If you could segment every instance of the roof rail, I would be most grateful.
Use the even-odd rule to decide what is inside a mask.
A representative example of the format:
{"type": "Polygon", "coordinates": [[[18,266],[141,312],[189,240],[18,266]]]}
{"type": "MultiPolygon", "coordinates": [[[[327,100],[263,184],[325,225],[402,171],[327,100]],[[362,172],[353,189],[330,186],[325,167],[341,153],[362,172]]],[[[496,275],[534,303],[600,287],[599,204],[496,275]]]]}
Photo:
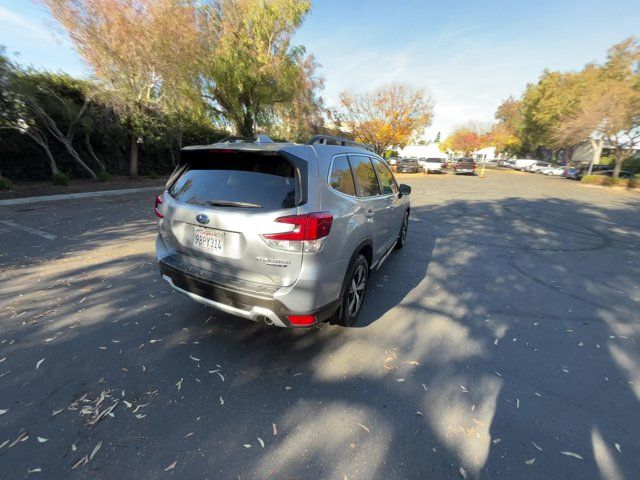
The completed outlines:
{"type": "Polygon", "coordinates": [[[329,145],[333,145],[350,146],[362,148],[369,150],[373,152],[373,148],[368,145],[351,140],[346,138],[327,135],[316,135],[309,140],[306,144],[309,145],[322,144],[329,145]]]}
{"type": "Polygon", "coordinates": [[[215,143],[251,143],[255,142],[255,139],[250,137],[232,136],[227,136],[215,143]]]}
{"type": "Polygon", "coordinates": [[[273,140],[268,136],[263,134],[259,134],[256,138],[251,137],[233,136],[228,136],[215,143],[273,143],[273,140]]]}

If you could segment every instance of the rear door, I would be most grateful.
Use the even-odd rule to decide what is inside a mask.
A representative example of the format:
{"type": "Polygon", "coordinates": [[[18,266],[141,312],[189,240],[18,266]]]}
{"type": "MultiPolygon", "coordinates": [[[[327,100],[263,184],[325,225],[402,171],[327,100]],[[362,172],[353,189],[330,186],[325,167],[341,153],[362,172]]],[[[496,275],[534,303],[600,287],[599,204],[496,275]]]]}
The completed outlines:
{"type": "Polygon", "coordinates": [[[404,214],[404,206],[402,201],[398,196],[398,185],[393,175],[387,165],[382,161],[376,158],[372,158],[373,162],[380,184],[382,197],[384,200],[385,209],[382,217],[387,227],[386,230],[387,234],[386,245],[388,249],[396,240],[401,227],[404,214]]]}
{"type": "Polygon", "coordinates": [[[385,198],[381,194],[380,186],[378,182],[378,178],[370,158],[364,155],[357,155],[349,154],[349,160],[355,181],[356,195],[365,203],[366,214],[374,244],[374,262],[376,262],[385,251],[389,235],[389,227],[385,220],[387,208],[387,203],[385,198]]]}
{"type": "Polygon", "coordinates": [[[203,149],[183,152],[181,159],[182,171],[169,187],[166,196],[165,218],[162,222],[161,229],[165,242],[179,259],[197,268],[243,280],[278,286],[288,286],[297,280],[302,262],[302,252],[277,250],[268,246],[262,235],[287,231],[292,225],[274,222],[277,218],[297,214],[299,205],[305,201],[307,175],[305,161],[281,153],[239,150],[203,149]]]}

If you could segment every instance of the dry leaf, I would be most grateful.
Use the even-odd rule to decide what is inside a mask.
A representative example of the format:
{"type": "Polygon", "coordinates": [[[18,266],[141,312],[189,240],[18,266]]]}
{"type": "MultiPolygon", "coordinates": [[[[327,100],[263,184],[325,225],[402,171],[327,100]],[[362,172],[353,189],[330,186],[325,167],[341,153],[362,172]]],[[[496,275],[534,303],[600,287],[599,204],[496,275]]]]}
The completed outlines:
{"type": "Polygon", "coordinates": [[[563,455],[572,457],[578,459],[583,460],[583,457],[576,453],[569,451],[561,451],[560,453],[563,455]]]}
{"type": "Polygon", "coordinates": [[[459,470],[459,472],[462,478],[465,479],[467,478],[467,475],[465,469],[462,467],[460,467],[459,470]]]}
{"type": "Polygon", "coordinates": [[[617,451],[621,453],[622,453],[620,444],[619,443],[615,443],[614,445],[617,451]]]}
{"type": "Polygon", "coordinates": [[[543,452],[543,449],[534,442],[532,440],[532,443],[536,449],[537,449],[541,452],[543,452]]]}
{"type": "Polygon", "coordinates": [[[200,362],[201,360],[199,358],[195,357],[194,356],[190,354],[189,356],[192,360],[196,362],[200,362]]]}
{"type": "Polygon", "coordinates": [[[6,414],[9,410],[10,409],[0,409],[0,415],[2,415],[6,414]]]}
{"type": "Polygon", "coordinates": [[[48,439],[43,437],[38,436],[37,439],[38,442],[40,443],[44,443],[48,441],[48,439]]]}
{"type": "Polygon", "coordinates": [[[182,386],[183,380],[183,378],[181,378],[176,384],[177,387],[180,392],[182,386]]]}
{"type": "Polygon", "coordinates": [[[220,396],[219,399],[220,404],[223,405],[224,405],[224,400],[222,396],[220,396]]]}
{"type": "Polygon", "coordinates": [[[99,441],[93,449],[89,457],[89,460],[92,460],[97,453],[100,449],[102,445],[102,441],[99,441]]]}
{"type": "Polygon", "coordinates": [[[37,362],[36,365],[35,369],[38,370],[41,365],[45,360],[45,358],[43,358],[37,362]]]}
{"type": "Polygon", "coordinates": [[[247,448],[251,448],[251,444],[244,444],[243,447],[249,449],[247,448]]]}
{"type": "Polygon", "coordinates": [[[88,463],[88,456],[86,455],[80,459],[72,466],[72,470],[80,466],[85,465],[88,463]]]}
{"type": "Polygon", "coordinates": [[[535,457],[525,461],[525,464],[530,465],[532,465],[535,461],[535,457]]]}
{"type": "Polygon", "coordinates": [[[263,440],[259,437],[257,437],[257,439],[260,444],[263,449],[265,445],[265,444],[263,440]]]}
{"type": "Polygon", "coordinates": [[[34,473],[38,473],[42,472],[42,469],[40,467],[36,467],[38,468],[32,469],[28,468],[28,472],[29,474],[34,473]]]}
{"type": "Polygon", "coordinates": [[[273,435],[276,436],[278,432],[277,431],[277,425],[274,423],[272,423],[273,435]]]}
{"type": "Polygon", "coordinates": [[[61,413],[65,409],[60,409],[58,410],[54,410],[52,413],[52,417],[57,415],[61,413]]]}
{"type": "Polygon", "coordinates": [[[175,461],[172,463],[164,469],[165,473],[167,471],[173,470],[176,467],[177,463],[177,461],[175,461]]]}
{"type": "Polygon", "coordinates": [[[357,425],[367,432],[367,433],[371,433],[370,429],[367,427],[359,423],[356,423],[356,425],[357,425]]]}

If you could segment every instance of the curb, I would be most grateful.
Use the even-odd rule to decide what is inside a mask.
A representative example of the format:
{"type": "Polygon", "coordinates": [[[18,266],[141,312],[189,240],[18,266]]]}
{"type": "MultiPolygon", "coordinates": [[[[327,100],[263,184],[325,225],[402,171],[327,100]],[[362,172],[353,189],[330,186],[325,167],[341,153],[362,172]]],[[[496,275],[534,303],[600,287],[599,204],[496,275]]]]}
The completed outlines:
{"type": "Polygon", "coordinates": [[[151,191],[157,191],[159,192],[164,189],[164,185],[157,185],[159,186],[127,189],[109,190],[90,192],[85,192],[66,194],[62,194],[43,196],[29,197],[0,200],[0,206],[9,206],[43,202],[69,200],[103,196],[120,195],[151,191]]]}

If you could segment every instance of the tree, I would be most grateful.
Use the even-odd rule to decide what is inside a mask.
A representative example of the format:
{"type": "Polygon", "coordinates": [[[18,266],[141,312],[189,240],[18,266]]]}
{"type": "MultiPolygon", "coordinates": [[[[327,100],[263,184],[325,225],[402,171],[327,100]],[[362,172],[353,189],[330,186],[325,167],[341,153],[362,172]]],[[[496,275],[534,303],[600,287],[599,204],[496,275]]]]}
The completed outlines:
{"type": "Polygon", "coordinates": [[[391,146],[404,147],[415,132],[425,128],[431,123],[433,107],[431,99],[423,89],[415,89],[405,85],[397,84],[377,90],[371,93],[361,94],[342,92],[340,102],[344,110],[344,117],[341,122],[353,135],[357,140],[370,145],[380,155],[391,146]]]}
{"type": "Polygon", "coordinates": [[[59,168],[51,151],[45,129],[41,128],[20,93],[19,83],[16,68],[3,54],[3,50],[0,50],[0,130],[13,130],[29,137],[45,151],[49,162],[49,167],[53,176],[59,173],[59,168]]]}
{"type": "Polygon", "coordinates": [[[594,163],[598,163],[603,149],[606,145],[613,150],[615,157],[614,178],[618,177],[624,160],[634,152],[633,147],[640,145],[640,42],[634,39],[628,39],[610,50],[607,62],[601,66],[590,66],[581,72],[584,87],[577,98],[578,106],[575,111],[562,117],[553,129],[553,139],[556,145],[575,144],[587,141],[591,144],[593,153],[589,171],[594,163]]]}
{"type": "Polygon", "coordinates": [[[520,140],[512,129],[505,123],[498,123],[492,127],[492,129],[489,133],[486,143],[495,147],[497,153],[514,154],[518,151],[521,146],[520,140]]]}
{"type": "Polygon", "coordinates": [[[301,69],[316,68],[312,65],[300,65],[301,49],[291,46],[291,38],[310,9],[310,0],[274,0],[266,1],[244,0],[221,0],[205,7],[206,14],[203,63],[203,94],[209,106],[217,115],[231,123],[239,135],[250,137],[255,135],[257,126],[270,124],[274,117],[274,107],[294,101],[296,89],[300,87],[301,69]]]}
{"type": "Polygon", "coordinates": [[[313,55],[300,55],[296,62],[298,67],[295,90],[291,101],[275,107],[275,115],[270,132],[277,138],[288,139],[294,141],[305,141],[314,135],[321,133],[324,129],[324,120],[323,116],[325,112],[324,99],[319,95],[324,85],[324,80],[317,73],[318,65],[313,55]]]}
{"type": "Polygon", "coordinates": [[[449,151],[467,156],[487,145],[489,138],[488,134],[473,129],[469,127],[461,127],[448,136],[440,146],[441,150],[445,151],[449,151]]]}
{"type": "Polygon", "coordinates": [[[33,119],[37,119],[40,130],[46,130],[49,135],[61,143],[75,162],[93,178],[97,179],[95,172],[84,161],[74,146],[74,138],[81,125],[81,121],[91,101],[90,85],[86,82],[74,79],[66,74],[55,74],[48,72],[26,71],[19,71],[16,75],[16,80],[17,91],[26,109],[33,119]]]}
{"type": "Polygon", "coordinates": [[[130,135],[130,174],[135,177],[138,172],[138,142],[145,135],[148,115],[158,111],[169,111],[196,98],[197,68],[202,44],[198,23],[201,19],[197,0],[41,0],[49,9],[52,15],[67,31],[79,53],[98,79],[104,83],[109,100],[123,117],[130,135]]]}

